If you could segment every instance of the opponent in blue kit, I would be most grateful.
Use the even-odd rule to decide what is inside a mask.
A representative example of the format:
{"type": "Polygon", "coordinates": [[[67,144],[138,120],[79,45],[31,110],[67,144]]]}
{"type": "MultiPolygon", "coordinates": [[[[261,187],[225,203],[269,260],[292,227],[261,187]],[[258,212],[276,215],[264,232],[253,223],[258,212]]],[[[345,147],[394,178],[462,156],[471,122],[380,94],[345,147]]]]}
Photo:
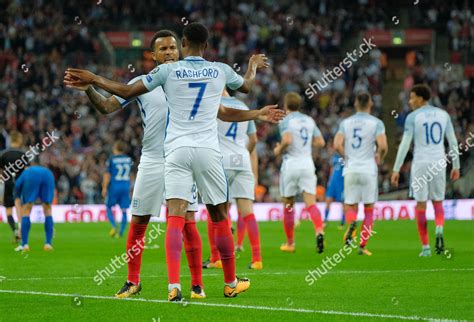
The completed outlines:
{"type": "Polygon", "coordinates": [[[127,222],[127,210],[130,204],[130,174],[133,162],[132,162],[131,158],[124,153],[126,148],[125,143],[118,141],[113,145],[113,155],[107,162],[107,171],[104,175],[102,192],[102,196],[106,199],[107,216],[112,226],[110,233],[111,238],[117,236],[116,224],[112,209],[113,205],[119,205],[122,211],[122,218],[119,236],[123,236],[127,222]]]}

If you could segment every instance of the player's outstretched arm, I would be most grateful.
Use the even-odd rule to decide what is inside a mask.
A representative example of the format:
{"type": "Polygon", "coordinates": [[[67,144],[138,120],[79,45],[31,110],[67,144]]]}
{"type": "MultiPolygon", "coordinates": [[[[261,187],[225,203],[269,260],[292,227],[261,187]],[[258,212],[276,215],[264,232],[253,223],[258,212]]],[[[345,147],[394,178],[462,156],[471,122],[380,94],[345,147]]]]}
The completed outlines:
{"type": "Polygon", "coordinates": [[[243,85],[239,88],[237,90],[244,93],[248,93],[253,86],[255,82],[256,75],[257,69],[269,67],[268,58],[263,54],[259,54],[255,55],[252,55],[249,61],[247,72],[244,76],[244,81],[243,85]]]}
{"type": "Polygon", "coordinates": [[[227,122],[241,122],[253,120],[259,120],[268,122],[273,123],[277,123],[283,119],[286,115],[285,111],[278,109],[278,105],[268,105],[260,109],[252,110],[241,110],[227,107],[220,105],[217,117],[221,120],[227,122]]]}
{"type": "Polygon", "coordinates": [[[110,80],[104,77],[95,74],[86,70],[71,68],[67,68],[64,79],[64,84],[69,88],[74,88],[74,86],[93,85],[101,88],[112,94],[119,96],[125,99],[129,99],[140,95],[149,92],[141,80],[138,81],[131,84],[124,84],[110,80]]]}

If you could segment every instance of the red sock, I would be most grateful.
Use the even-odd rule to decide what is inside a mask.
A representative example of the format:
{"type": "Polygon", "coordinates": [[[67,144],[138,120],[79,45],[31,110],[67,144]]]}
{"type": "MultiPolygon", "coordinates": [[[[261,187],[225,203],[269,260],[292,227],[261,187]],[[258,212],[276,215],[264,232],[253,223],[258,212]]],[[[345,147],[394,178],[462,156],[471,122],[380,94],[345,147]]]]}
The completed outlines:
{"type": "Polygon", "coordinates": [[[196,227],[195,221],[186,221],[184,228],[184,245],[191,275],[191,285],[198,285],[203,287],[202,278],[202,243],[200,235],[196,227]]]}
{"type": "Polygon", "coordinates": [[[346,220],[348,225],[349,225],[353,222],[357,220],[357,211],[356,211],[351,208],[349,208],[346,213],[346,220]]]}
{"type": "Polygon", "coordinates": [[[435,215],[435,225],[444,227],[444,208],[442,202],[433,202],[433,204],[435,215]]]}
{"type": "Polygon", "coordinates": [[[140,274],[142,258],[142,255],[144,247],[144,238],[147,227],[147,224],[139,224],[131,223],[127,238],[126,249],[128,257],[128,281],[136,285],[140,282],[140,274]]]}
{"type": "Polygon", "coordinates": [[[165,241],[166,257],[167,266],[168,270],[168,284],[180,284],[180,263],[183,240],[183,231],[185,223],[185,218],[177,216],[169,215],[167,225],[165,241]]]}
{"type": "Polygon", "coordinates": [[[423,246],[429,245],[428,231],[427,228],[426,210],[420,210],[416,209],[415,211],[419,235],[423,246]]]}
{"type": "Polygon", "coordinates": [[[238,214],[237,227],[237,246],[240,247],[242,246],[245,235],[245,222],[240,213],[238,214]]]}
{"type": "Polygon", "coordinates": [[[208,231],[207,229],[209,243],[211,252],[210,261],[213,262],[220,260],[219,252],[216,246],[215,239],[213,224],[210,215],[208,215],[207,219],[208,231]]]}
{"type": "Polygon", "coordinates": [[[243,218],[248,234],[252,250],[252,263],[262,260],[261,256],[260,243],[260,239],[258,226],[255,217],[256,216],[252,213],[243,218]]]}
{"type": "Polygon", "coordinates": [[[236,280],[235,271],[235,266],[234,245],[232,233],[230,228],[226,219],[222,220],[223,221],[213,223],[215,235],[215,239],[216,245],[218,249],[222,263],[224,274],[224,279],[225,283],[232,283],[236,280]]]}
{"type": "Polygon", "coordinates": [[[371,235],[373,224],[373,213],[374,209],[372,208],[365,208],[364,211],[365,216],[362,225],[360,236],[361,240],[360,247],[365,247],[371,235]]]}
{"type": "Polygon", "coordinates": [[[295,221],[294,215],[294,211],[292,207],[284,207],[284,215],[283,220],[285,233],[287,238],[287,244],[292,245],[294,244],[294,219],[295,221]]]}
{"type": "Polygon", "coordinates": [[[321,214],[316,204],[313,204],[307,208],[314,226],[314,228],[317,234],[322,233],[323,233],[323,222],[321,216],[321,214]]]}

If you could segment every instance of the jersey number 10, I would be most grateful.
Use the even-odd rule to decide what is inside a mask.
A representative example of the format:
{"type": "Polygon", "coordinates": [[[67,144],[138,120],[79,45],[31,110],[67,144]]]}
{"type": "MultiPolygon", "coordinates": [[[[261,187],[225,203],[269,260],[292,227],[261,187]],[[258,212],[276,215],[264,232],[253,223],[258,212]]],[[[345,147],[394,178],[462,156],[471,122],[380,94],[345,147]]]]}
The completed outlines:
{"type": "Polygon", "coordinates": [[[434,144],[439,144],[442,140],[442,127],[440,123],[438,122],[433,122],[430,127],[427,122],[423,123],[423,125],[425,129],[426,139],[426,144],[430,144],[430,142],[434,144]],[[434,131],[435,127],[439,129],[435,132],[438,132],[437,139],[435,139],[434,131]]]}

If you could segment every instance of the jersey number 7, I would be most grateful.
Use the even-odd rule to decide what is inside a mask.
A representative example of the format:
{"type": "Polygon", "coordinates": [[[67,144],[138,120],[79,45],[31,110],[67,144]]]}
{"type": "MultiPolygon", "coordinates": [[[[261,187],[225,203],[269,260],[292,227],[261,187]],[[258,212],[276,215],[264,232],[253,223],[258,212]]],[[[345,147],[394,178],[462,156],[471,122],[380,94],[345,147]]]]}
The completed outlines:
{"type": "Polygon", "coordinates": [[[189,120],[194,120],[200,106],[201,101],[207,85],[207,83],[189,83],[188,86],[190,88],[199,88],[199,91],[194,104],[191,112],[189,118],[189,120]]]}

